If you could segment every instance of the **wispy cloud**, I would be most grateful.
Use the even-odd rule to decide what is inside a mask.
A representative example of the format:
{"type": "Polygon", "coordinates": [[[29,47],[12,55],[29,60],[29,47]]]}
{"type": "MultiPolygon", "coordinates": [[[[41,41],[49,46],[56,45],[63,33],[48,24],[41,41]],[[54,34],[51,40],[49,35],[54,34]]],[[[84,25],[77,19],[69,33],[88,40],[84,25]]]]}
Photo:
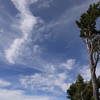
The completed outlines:
{"type": "MultiPolygon", "coordinates": [[[[52,0],[48,1],[50,0],[45,0],[43,2],[41,0],[29,0],[31,1],[23,0],[18,1],[16,0],[11,0],[14,5],[19,12],[18,15],[17,13],[18,18],[13,18],[16,22],[14,23],[17,28],[18,32],[16,33],[19,34],[20,32],[20,36],[17,36],[17,37],[12,40],[14,41],[8,40],[10,41],[9,46],[8,44],[4,52],[5,57],[8,62],[13,64],[18,62],[19,58],[23,57],[24,54],[26,55],[29,53],[27,52],[33,52],[33,54],[35,53],[32,50],[28,51],[27,50],[29,49],[26,49],[28,44],[31,44],[28,42],[33,41],[35,41],[37,38],[41,40],[43,40],[43,37],[44,36],[45,39],[45,35],[47,39],[51,35],[48,35],[53,33],[49,32],[51,30],[56,34],[53,34],[55,37],[60,33],[58,32],[60,28],[57,28],[63,25],[66,25],[67,28],[68,23],[71,22],[71,21],[76,19],[79,14],[87,8],[90,2],[90,0],[87,4],[87,2],[81,5],[75,6],[72,8],[66,10],[63,15],[58,17],[56,21],[51,21],[50,23],[46,24],[45,24],[41,27],[38,29],[34,30],[34,26],[36,29],[36,26],[39,22],[42,23],[44,22],[39,20],[42,20],[38,17],[35,17],[32,13],[29,8],[30,6],[30,4],[39,3],[38,5],[42,4],[39,2],[46,3],[44,2],[48,2],[47,4],[48,6],[51,1],[52,3],[52,0]],[[42,33],[46,33],[44,32],[48,33],[47,35],[42,34],[43,36],[40,35],[42,33]],[[32,35],[33,34],[33,40],[31,40],[31,37],[32,35]],[[55,33],[56,29],[56,27],[58,31],[56,32],[55,33]],[[25,49],[26,51],[27,53],[25,53],[25,49]],[[32,33],[32,34],[31,35],[31,31],[32,33]],[[23,51],[24,49],[24,52],[23,51]]],[[[30,57],[32,57],[35,56],[30,54],[30,57]]],[[[35,46],[32,46],[32,47],[34,50],[35,46]]],[[[25,61],[22,60],[24,64],[25,61]]],[[[20,63],[22,62],[20,61],[19,61],[20,63]]],[[[34,43],[32,44],[34,45],[34,43]]],[[[23,59],[25,58],[21,58],[23,59]]],[[[40,59],[39,57],[38,59],[40,59]]],[[[32,60],[34,60],[33,58],[32,60]]]]}
{"type": "Polygon", "coordinates": [[[41,100],[42,97],[42,100],[52,100],[50,99],[55,100],[57,99],[47,96],[41,96],[37,95],[39,96],[35,95],[31,96],[32,95],[27,95],[26,96],[25,91],[21,90],[12,90],[4,89],[0,89],[0,99],[3,100],[41,100]]]}
{"type": "MultiPolygon", "coordinates": [[[[90,68],[89,65],[83,65],[81,69],[80,70],[80,74],[82,74],[82,76],[83,76],[85,80],[90,80],[91,76],[90,68]]],[[[99,63],[96,70],[96,75],[99,76],[100,74],[100,66],[99,68],[100,64],[100,63],[99,63]]]]}
{"type": "Polygon", "coordinates": [[[66,62],[61,64],[62,67],[65,67],[65,69],[71,70],[71,68],[72,70],[75,65],[76,64],[75,59],[68,59],[66,62]]]}
{"type": "MultiPolygon", "coordinates": [[[[26,0],[19,0],[21,1],[15,0],[11,0],[15,6],[18,11],[20,12],[19,15],[20,18],[19,19],[18,27],[21,32],[22,37],[18,38],[15,39],[7,50],[5,50],[5,54],[6,58],[10,63],[14,64],[18,56],[21,55],[22,49],[24,49],[24,46],[29,42],[29,38],[33,29],[33,28],[38,22],[38,18],[36,17],[30,12],[29,7],[30,2],[26,0]]],[[[37,0],[34,0],[35,3],[37,0]]]]}
{"type": "Polygon", "coordinates": [[[62,25],[66,25],[67,28],[67,24],[68,26],[70,22],[71,24],[74,20],[74,23],[76,19],[80,17],[79,16],[87,10],[90,4],[100,1],[98,0],[89,0],[87,1],[86,1],[80,5],[76,5],[72,7],[69,7],[68,10],[67,8],[63,14],[57,17],[57,20],[53,21],[51,21],[47,26],[47,28],[51,29],[49,28],[54,28],[58,27],[62,25]]]}
{"type": "Polygon", "coordinates": [[[26,76],[20,79],[22,80],[20,80],[23,87],[24,86],[26,88],[30,89],[34,91],[40,91],[47,92],[48,94],[48,92],[58,95],[62,95],[62,91],[63,92],[65,93],[67,88],[68,88],[70,84],[65,82],[66,79],[68,78],[66,73],[51,74],[42,74],[38,73],[30,76],[26,76]]]}
{"type": "Polygon", "coordinates": [[[0,79],[0,100],[41,100],[41,98],[44,100],[52,100],[50,99],[55,100],[57,100],[57,98],[53,96],[42,95],[36,94],[31,95],[30,93],[30,95],[28,94],[26,93],[28,92],[21,89],[9,89],[11,88],[8,89],[7,87],[12,87],[12,86],[17,84],[13,84],[9,81],[3,80],[5,79],[0,79]]]}
{"type": "Polygon", "coordinates": [[[5,80],[1,79],[0,80],[0,89],[2,87],[6,87],[11,86],[11,83],[5,80]]]}
{"type": "Polygon", "coordinates": [[[38,0],[37,4],[36,2],[37,6],[36,7],[40,9],[41,8],[47,8],[51,6],[53,1],[55,0],[38,0]]]}
{"type": "Polygon", "coordinates": [[[77,61],[76,63],[75,59],[69,59],[64,63],[65,62],[61,62],[58,64],[57,65],[55,64],[44,65],[42,73],[36,73],[32,75],[30,75],[22,76],[20,80],[21,84],[24,88],[30,89],[34,91],[34,90],[36,91],[40,91],[52,93],[56,95],[61,95],[66,92],[66,91],[69,87],[70,85],[70,81],[69,81],[71,77],[70,76],[68,72],[72,70],[73,66],[75,68],[77,61]]]}

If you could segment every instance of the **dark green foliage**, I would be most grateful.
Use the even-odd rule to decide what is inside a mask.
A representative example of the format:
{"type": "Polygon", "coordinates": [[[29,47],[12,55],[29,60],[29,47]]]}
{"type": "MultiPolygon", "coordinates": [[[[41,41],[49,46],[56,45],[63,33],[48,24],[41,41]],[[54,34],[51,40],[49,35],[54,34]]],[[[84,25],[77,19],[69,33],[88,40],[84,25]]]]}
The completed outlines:
{"type": "Polygon", "coordinates": [[[99,2],[96,4],[90,5],[89,10],[88,8],[87,12],[83,13],[80,18],[80,21],[76,21],[76,23],[81,30],[80,31],[81,35],[80,33],[80,37],[85,38],[91,38],[89,39],[93,38],[98,34],[100,34],[100,31],[96,30],[96,21],[100,16],[100,2],[99,2]]]}
{"type": "Polygon", "coordinates": [[[90,81],[86,83],[86,87],[84,88],[83,97],[84,95],[84,100],[94,100],[93,97],[92,86],[92,82],[90,81]]]}
{"type": "Polygon", "coordinates": [[[91,81],[87,82],[84,82],[84,80],[82,76],[80,75],[78,75],[76,82],[72,84],[68,90],[67,91],[68,96],[66,97],[69,98],[71,100],[95,100],[93,99],[92,86],[92,82],[91,81]]]}
{"type": "Polygon", "coordinates": [[[97,30],[96,27],[96,21],[100,16],[100,2],[96,3],[95,5],[95,2],[92,6],[91,4],[89,8],[85,13],[82,14],[79,21],[76,21],[77,26],[80,28],[80,37],[85,40],[85,42],[89,44],[89,46],[91,46],[94,52],[96,52],[100,53],[100,30],[97,30]]]}
{"type": "Polygon", "coordinates": [[[98,84],[98,88],[100,88],[100,75],[97,80],[98,84]]]}

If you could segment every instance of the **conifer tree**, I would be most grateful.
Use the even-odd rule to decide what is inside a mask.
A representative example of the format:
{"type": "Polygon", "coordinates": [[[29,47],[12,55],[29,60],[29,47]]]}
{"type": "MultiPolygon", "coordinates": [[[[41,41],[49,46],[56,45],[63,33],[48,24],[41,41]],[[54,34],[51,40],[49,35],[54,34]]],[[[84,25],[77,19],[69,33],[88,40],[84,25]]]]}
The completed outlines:
{"type": "Polygon", "coordinates": [[[71,100],[94,100],[93,97],[92,86],[92,82],[91,81],[87,82],[84,82],[84,80],[82,76],[80,75],[79,74],[75,83],[72,83],[72,85],[70,87],[67,91],[67,98],[69,98],[71,100]]]}
{"type": "Polygon", "coordinates": [[[91,73],[91,77],[93,89],[93,96],[95,100],[99,100],[100,99],[99,96],[98,91],[99,93],[98,88],[97,81],[96,72],[96,68],[99,60],[100,52],[100,30],[97,30],[96,27],[96,22],[97,20],[100,16],[100,2],[98,2],[98,3],[90,5],[89,9],[84,13],[82,14],[79,21],[76,21],[77,26],[80,28],[80,36],[84,42],[86,46],[88,51],[89,61],[90,69],[91,73]]]}
{"type": "Polygon", "coordinates": [[[86,83],[85,85],[84,80],[82,76],[80,75],[78,75],[76,82],[72,84],[68,90],[67,91],[68,96],[67,97],[72,100],[84,100],[83,96],[84,88],[86,87],[86,83]]]}

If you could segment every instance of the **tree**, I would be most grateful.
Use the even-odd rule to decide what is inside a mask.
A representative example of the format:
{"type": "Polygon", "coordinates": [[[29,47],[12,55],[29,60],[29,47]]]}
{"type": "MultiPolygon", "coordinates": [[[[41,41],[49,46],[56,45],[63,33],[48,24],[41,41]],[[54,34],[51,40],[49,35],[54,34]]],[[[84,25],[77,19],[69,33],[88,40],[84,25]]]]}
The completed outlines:
{"type": "Polygon", "coordinates": [[[75,83],[72,83],[72,84],[68,90],[67,91],[67,96],[68,94],[67,98],[69,98],[71,100],[95,100],[93,98],[92,85],[91,81],[87,82],[84,82],[84,80],[82,76],[80,75],[79,74],[75,83]]]}
{"type": "Polygon", "coordinates": [[[99,60],[100,52],[100,30],[97,30],[96,27],[96,21],[100,16],[100,2],[96,3],[95,3],[91,5],[90,6],[86,12],[82,14],[79,21],[76,21],[77,26],[80,28],[80,36],[84,42],[86,46],[88,51],[89,61],[91,74],[91,78],[93,87],[93,96],[95,100],[99,100],[99,95],[98,93],[99,91],[97,83],[96,70],[97,65],[99,60]]]}
{"type": "Polygon", "coordinates": [[[92,89],[93,89],[91,80],[88,82],[86,82],[86,87],[84,87],[83,97],[84,99],[82,100],[94,100],[93,96],[93,92],[92,89]]]}

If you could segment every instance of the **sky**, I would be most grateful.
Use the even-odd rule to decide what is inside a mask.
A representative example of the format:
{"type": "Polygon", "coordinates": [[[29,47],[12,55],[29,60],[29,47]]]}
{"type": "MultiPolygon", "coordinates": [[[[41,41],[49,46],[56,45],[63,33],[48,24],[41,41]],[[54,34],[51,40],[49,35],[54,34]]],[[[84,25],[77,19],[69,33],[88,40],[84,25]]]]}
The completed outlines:
{"type": "MultiPolygon", "coordinates": [[[[90,74],[88,62],[87,51],[83,42],[79,36],[79,30],[74,21],[79,20],[82,13],[83,13],[88,9],[89,5],[100,0],[0,0],[0,100],[42,100],[57,100],[68,100],[66,97],[66,92],[69,87],[75,80],[78,74],[81,74],[85,80],[90,80],[90,74]]],[[[99,76],[100,68],[98,63],[97,70],[97,74],[99,76]]],[[[99,30],[99,23],[97,23],[97,27],[99,30]]]]}

